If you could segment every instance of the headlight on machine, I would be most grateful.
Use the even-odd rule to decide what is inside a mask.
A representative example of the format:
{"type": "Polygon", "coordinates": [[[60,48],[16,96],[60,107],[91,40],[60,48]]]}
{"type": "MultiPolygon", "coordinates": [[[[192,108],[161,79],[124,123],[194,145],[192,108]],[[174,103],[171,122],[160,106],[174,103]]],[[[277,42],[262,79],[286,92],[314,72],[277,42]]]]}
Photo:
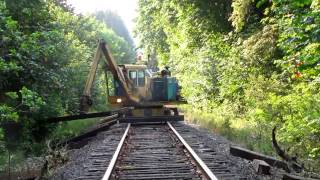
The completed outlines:
{"type": "Polygon", "coordinates": [[[116,101],[117,103],[121,103],[122,101],[122,99],[121,98],[117,98],[116,101]]]}

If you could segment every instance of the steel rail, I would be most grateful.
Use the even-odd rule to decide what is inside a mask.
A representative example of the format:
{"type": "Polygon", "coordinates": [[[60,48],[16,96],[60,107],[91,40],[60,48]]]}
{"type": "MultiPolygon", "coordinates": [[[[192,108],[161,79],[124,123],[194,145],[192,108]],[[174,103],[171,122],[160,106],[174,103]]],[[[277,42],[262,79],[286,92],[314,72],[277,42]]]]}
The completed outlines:
{"type": "Polygon", "coordinates": [[[193,150],[183,138],[175,129],[171,124],[172,123],[168,122],[167,123],[171,130],[172,130],[179,140],[184,146],[191,155],[193,159],[197,164],[200,169],[201,169],[204,174],[205,177],[212,180],[218,180],[218,179],[213,173],[201,159],[193,150]]]}
{"type": "Polygon", "coordinates": [[[100,117],[112,116],[113,115],[117,113],[121,113],[134,109],[133,107],[125,107],[115,110],[103,112],[90,113],[84,114],[72,115],[56,117],[52,117],[45,120],[46,123],[56,123],[60,122],[76,120],[85,119],[100,117]]]}
{"type": "MultiPolygon", "coordinates": [[[[79,142],[87,138],[89,138],[97,135],[99,132],[107,130],[111,125],[115,124],[118,120],[117,117],[118,119],[119,114],[115,114],[111,116],[109,116],[101,120],[101,122],[91,129],[79,135],[63,141],[61,142],[57,142],[56,146],[62,146],[69,145],[68,149],[69,148],[73,150],[74,146],[71,144],[79,142]]],[[[76,147],[80,147],[78,146],[77,146],[76,147]]]]}
{"type": "Polygon", "coordinates": [[[118,157],[123,146],[126,138],[128,134],[129,130],[131,126],[131,125],[129,122],[128,125],[126,129],[124,134],[121,139],[113,156],[103,177],[102,180],[109,180],[111,176],[113,170],[116,164],[118,157]]]}

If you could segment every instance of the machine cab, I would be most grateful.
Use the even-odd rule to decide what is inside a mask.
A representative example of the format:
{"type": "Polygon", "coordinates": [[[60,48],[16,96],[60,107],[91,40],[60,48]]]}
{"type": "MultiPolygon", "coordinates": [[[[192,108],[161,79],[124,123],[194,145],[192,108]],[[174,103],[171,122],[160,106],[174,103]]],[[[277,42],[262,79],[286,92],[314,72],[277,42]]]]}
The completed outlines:
{"type": "MultiPolygon", "coordinates": [[[[177,101],[179,97],[179,93],[178,84],[176,78],[168,76],[163,77],[161,76],[152,76],[152,73],[148,70],[146,65],[118,65],[126,85],[130,98],[136,98],[137,102],[164,102],[162,103],[169,102],[173,102],[177,101]]],[[[112,104],[127,104],[127,98],[125,97],[126,93],[124,89],[118,81],[114,81],[115,93],[115,97],[111,96],[108,101],[112,104]]]]}
{"type": "MultiPolygon", "coordinates": [[[[125,65],[120,65],[118,66],[121,71],[127,85],[130,95],[133,96],[137,97],[140,101],[145,101],[149,99],[150,95],[148,90],[149,84],[149,79],[151,78],[151,74],[148,70],[146,65],[141,65],[123,64],[125,65]]],[[[114,95],[116,96],[110,96],[109,101],[111,104],[118,103],[124,103],[125,99],[126,101],[124,88],[122,87],[118,81],[114,80],[114,95]]]]}
{"type": "Polygon", "coordinates": [[[149,84],[148,80],[150,77],[150,76],[147,70],[147,66],[145,65],[123,65],[123,69],[122,70],[125,75],[125,78],[128,78],[128,83],[131,91],[133,95],[137,96],[141,99],[144,100],[148,99],[148,84],[149,84]]]}

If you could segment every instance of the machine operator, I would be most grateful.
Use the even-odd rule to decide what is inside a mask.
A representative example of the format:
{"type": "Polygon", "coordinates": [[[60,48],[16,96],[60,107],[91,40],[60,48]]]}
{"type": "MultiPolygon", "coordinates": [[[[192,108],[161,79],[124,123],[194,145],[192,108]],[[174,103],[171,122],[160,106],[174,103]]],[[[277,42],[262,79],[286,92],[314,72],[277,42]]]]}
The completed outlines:
{"type": "Polygon", "coordinates": [[[169,69],[169,66],[165,66],[165,67],[161,72],[161,76],[164,77],[170,77],[171,75],[171,73],[169,69]]]}

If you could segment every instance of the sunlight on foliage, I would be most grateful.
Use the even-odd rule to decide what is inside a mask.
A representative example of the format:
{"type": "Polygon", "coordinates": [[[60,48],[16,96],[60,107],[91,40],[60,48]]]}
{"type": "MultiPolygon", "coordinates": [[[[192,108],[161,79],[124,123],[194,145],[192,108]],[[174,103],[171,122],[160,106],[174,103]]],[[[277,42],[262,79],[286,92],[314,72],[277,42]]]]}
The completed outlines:
{"type": "MultiPolygon", "coordinates": [[[[45,151],[44,139],[50,138],[50,134],[56,131],[61,132],[57,125],[44,123],[48,117],[54,117],[78,113],[79,101],[97,44],[100,39],[105,39],[113,53],[114,58],[120,63],[127,63],[134,62],[134,51],[133,46],[123,38],[119,36],[109,27],[92,16],[86,15],[76,15],[70,7],[66,5],[64,0],[0,0],[0,31],[2,39],[0,45],[0,138],[0,145],[13,151],[18,151],[22,154],[39,155],[45,151]],[[3,123],[13,122],[19,125],[19,138],[9,142],[4,135],[3,123]]],[[[100,98],[105,94],[104,77],[101,72],[102,63],[93,88],[92,97],[96,103],[91,111],[107,110],[106,98],[100,98]]],[[[75,123],[64,128],[91,125],[84,123],[75,123]]],[[[78,132],[81,128],[74,128],[74,134],[78,132]]],[[[4,152],[0,152],[0,160],[2,157],[4,152]]]]}
{"type": "Polygon", "coordinates": [[[253,0],[234,0],[232,4],[233,11],[231,16],[229,20],[231,21],[233,26],[234,26],[236,31],[239,32],[242,30],[247,20],[248,15],[250,7],[250,6],[253,2],[253,0]]]}
{"type": "Polygon", "coordinates": [[[281,130],[277,132],[281,146],[285,149],[290,147],[289,155],[297,152],[302,161],[307,162],[312,159],[311,167],[316,168],[319,157],[319,136],[319,105],[320,71],[319,60],[320,54],[319,37],[320,21],[319,0],[277,0],[273,1],[261,0],[243,0],[223,1],[219,0],[207,1],[171,1],[140,0],[139,5],[139,15],[137,19],[137,36],[140,40],[140,44],[148,52],[156,53],[160,65],[168,65],[172,67],[173,73],[179,80],[182,87],[182,93],[190,105],[185,110],[191,114],[198,114],[190,117],[196,122],[213,129],[240,143],[246,144],[249,148],[273,155],[271,143],[271,130],[276,125],[281,126],[281,130]],[[197,115],[201,120],[193,119],[197,115]]]}

